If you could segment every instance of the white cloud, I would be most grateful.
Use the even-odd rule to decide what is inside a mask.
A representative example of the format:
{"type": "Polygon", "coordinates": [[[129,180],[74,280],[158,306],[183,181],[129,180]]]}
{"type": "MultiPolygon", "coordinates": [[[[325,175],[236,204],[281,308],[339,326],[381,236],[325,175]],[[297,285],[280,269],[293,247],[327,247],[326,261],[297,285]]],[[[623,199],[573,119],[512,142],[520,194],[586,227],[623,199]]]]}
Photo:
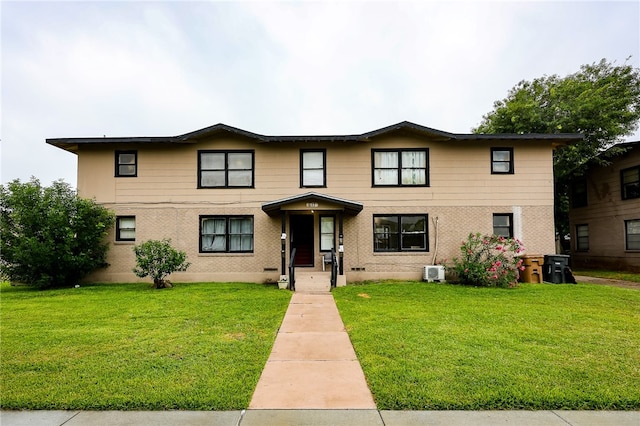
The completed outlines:
{"type": "Polygon", "coordinates": [[[367,132],[405,119],[446,131],[467,132],[520,80],[551,74],[565,75],[604,57],[622,62],[631,54],[634,66],[640,64],[640,5],[636,2],[461,2],[324,2],[96,2],[2,3],[2,181],[38,175],[44,182],[60,177],[75,184],[75,156],[44,144],[48,137],[176,135],[221,122],[255,132],[269,134],[334,134],[367,132]]]}

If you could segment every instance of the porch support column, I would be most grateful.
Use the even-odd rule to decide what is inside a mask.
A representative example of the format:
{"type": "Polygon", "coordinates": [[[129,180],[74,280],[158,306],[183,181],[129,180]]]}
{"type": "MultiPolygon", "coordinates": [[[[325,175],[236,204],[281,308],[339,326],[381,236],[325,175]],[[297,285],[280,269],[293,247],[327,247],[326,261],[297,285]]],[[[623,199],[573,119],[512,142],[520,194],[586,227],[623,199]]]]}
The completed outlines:
{"type": "Polygon", "coordinates": [[[344,256],[343,233],[343,213],[342,211],[338,213],[339,231],[339,247],[338,251],[339,261],[339,275],[344,275],[344,266],[343,264],[344,260],[344,256]]]}
{"type": "Polygon", "coordinates": [[[281,275],[287,275],[286,264],[286,212],[281,210],[281,275]]]}

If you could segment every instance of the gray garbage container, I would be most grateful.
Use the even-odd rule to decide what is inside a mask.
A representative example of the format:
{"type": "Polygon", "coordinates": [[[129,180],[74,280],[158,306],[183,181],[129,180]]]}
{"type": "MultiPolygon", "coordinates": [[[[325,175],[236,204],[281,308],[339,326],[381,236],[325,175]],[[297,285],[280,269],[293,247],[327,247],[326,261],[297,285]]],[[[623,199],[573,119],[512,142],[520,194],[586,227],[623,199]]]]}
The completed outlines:
{"type": "Polygon", "coordinates": [[[567,283],[567,278],[565,272],[567,267],[569,266],[570,255],[563,255],[555,254],[553,255],[544,255],[543,274],[543,279],[545,282],[556,283],[567,283]]]}

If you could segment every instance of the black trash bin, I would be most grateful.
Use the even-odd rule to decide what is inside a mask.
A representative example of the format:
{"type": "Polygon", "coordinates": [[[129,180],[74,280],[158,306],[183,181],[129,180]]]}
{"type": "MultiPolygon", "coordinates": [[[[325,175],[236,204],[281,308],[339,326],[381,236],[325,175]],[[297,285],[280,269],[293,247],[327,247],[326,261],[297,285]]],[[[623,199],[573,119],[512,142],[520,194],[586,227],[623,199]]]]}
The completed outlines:
{"type": "Polygon", "coordinates": [[[565,273],[569,265],[570,255],[562,255],[556,254],[554,255],[544,255],[543,274],[543,279],[545,282],[556,283],[567,283],[567,277],[565,273]]]}

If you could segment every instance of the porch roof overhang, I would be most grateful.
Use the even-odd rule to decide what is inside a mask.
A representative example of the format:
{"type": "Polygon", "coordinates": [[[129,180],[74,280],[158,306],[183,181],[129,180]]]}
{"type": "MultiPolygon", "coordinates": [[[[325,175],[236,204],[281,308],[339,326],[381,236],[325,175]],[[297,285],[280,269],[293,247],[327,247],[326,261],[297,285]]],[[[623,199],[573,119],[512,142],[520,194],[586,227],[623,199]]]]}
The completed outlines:
{"type": "Polygon", "coordinates": [[[347,214],[355,216],[363,210],[363,204],[358,202],[318,193],[310,192],[264,203],[262,206],[262,210],[269,215],[274,215],[283,210],[289,210],[289,207],[295,207],[295,205],[302,202],[311,203],[327,204],[343,211],[347,214]]]}

